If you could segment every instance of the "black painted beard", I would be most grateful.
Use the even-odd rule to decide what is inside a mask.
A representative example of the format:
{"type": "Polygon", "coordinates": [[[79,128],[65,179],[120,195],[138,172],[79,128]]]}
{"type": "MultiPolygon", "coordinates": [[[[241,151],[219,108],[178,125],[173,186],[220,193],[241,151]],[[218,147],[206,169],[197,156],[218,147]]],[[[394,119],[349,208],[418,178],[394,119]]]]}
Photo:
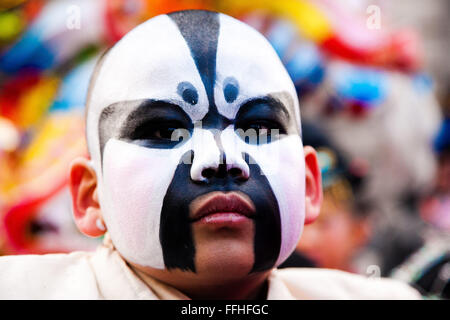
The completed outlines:
{"type": "MultiPolygon", "coordinates": [[[[160,229],[160,238],[165,266],[169,269],[178,268],[182,270],[196,272],[195,257],[196,250],[193,239],[191,222],[189,218],[189,207],[193,200],[204,194],[216,191],[228,192],[233,191],[238,191],[247,195],[255,205],[256,213],[254,220],[255,227],[254,242],[254,263],[251,273],[271,269],[275,264],[279,254],[281,243],[281,229],[280,214],[277,200],[266,177],[262,174],[259,166],[246,154],[245,159],[250,169],[250,179],[244,179],[230,175],[226,169],[226,165],[221,164],[215,174],[203,182],[192,181],[190,175],[191,165],[180,162],[175,171],[173,179],[164,198],[161,214],[160,229]]],[[[193,152],[189,151],[182,157],[193,157],[193,152]]]]}

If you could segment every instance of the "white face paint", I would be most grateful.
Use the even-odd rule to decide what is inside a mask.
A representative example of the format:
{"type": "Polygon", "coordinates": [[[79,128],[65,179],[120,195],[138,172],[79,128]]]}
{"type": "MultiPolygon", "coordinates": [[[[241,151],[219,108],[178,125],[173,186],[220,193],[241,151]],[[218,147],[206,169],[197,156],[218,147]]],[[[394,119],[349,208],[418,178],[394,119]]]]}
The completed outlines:
{"type": "MultiPolygon", "coordinates": [[[[238,168],[247,179],[256,179],[251,174],[251,165],[245,161],[243,154],[248,154],[264,174],[275,197],[281,228],[281,243],[275,265],[282,263],[293,250],[300,236],[304,220],[304,160],[302,144],[299,134],[300,117],[297,96],[292,82],[273,49],[263,36],[243,23],[224,15],[198,11],[172,16],[162,15],[145,22],[133,30],[114,46],[104,59],[91,90],[88,118],[89,147],[99,182],[99,199],[107,228],[117,249],[127,260],[145,266],[163,269],[168,266],[164,259],[164,249],[161,243],[161,221],[164,202],[183,156],[193,150],[194,155],[187,180],[203,181],[202,171],[206,168],[218,168],[222,154],[226,154],[226,168],[238,168]],[[183,111],[192,125],[192,134],[184,138],[182,143],[165,146],[150,144],[135,137],[135,132],[127,127],[139,126],[139,121],[146,117],[155,117],[139,103],[148,100],[168,103],[183,111]],[[262,112],[270,115],[269,106],[283,124],[284,132],[279,139],[263,144],[247,144],[236,132],[240,108],[256,99],[263,101],[262,112]],[[194,46],[209,49],[212,43],[214,60],[196,55],[194,46]],[[196,31],[207,33],[217,27],[218,38],[194,39],[196,31]],[[216,24],[209,29],[193,20],[197,15],[202,15],[201,24],[211,18],[216,24]],[[212,68],[209,62],[214,61],[214,75],[204,73],[201,64],[207,60],[204,68],[212,68]],[[219,120],[228,122],[225,126],[213,126],[219,120]],[[197,125],[203,119],[203,129],[197,125]],[[208,89],[209,79],[212,89],[208,89]]],[[[151,104],[146,108],[161,108],[151,104]]],[[[166,113],[160,110],[158,116],[166,113]]],[[[188,194],[192,190],[182,190],[188,194]]]]}

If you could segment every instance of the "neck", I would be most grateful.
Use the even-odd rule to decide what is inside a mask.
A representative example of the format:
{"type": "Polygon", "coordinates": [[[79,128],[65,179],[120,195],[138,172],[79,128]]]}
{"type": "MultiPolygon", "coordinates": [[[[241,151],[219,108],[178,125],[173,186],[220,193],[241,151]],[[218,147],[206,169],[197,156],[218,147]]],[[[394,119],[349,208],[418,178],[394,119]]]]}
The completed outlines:
{"type": "Polygon", "coordinates": [[[170,271],[147,268],[143,269],[136,266],[131,265],[131,267],[146,284],[150,288],[154,290],[155,280],[165,285],[177,290],[190,298],[196,300],[263,300],[267,299],[268,287],[268,278],[271,270],[249,275],[243,278],[229,279],[215,279],[207,277],[203,277],[194,273],[177,270],[170,271]]]}
{"type": "Polygon", "coordinates": [[[257,279],[253,278],[246,280],[240,280],[226,284],[210,285],[209,284],[186,288],[186,291],[192,299],[207,300],[267,300],[268,283],[267,276],[265,277],[256,277],[257,279]]]}

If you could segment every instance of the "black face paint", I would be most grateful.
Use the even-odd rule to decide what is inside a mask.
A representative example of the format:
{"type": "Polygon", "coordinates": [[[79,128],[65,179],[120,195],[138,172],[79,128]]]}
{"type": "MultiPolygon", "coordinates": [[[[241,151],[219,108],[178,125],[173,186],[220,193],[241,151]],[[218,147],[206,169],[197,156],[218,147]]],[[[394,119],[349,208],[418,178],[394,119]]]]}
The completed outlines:
{"type": "Polygon", "coordinates": [[[270,97],[263,97],[259,98],[256,98],[246,101],[240,108],[234,121],[235,126],[235,130],[238,136],[248,144],[262,144],[269,143],[282,138],[289,134],[291,130],[289,126],[290,118],[289,114],[284,106],[277,100],[270,97]],[[266,131],[263,135],[261,129],[266,131]]]}
{"type": "MultiPolygon", "coordinates": [[[[279,91],[281,92],[274,92],[269,94],[267,98],[277,101],[279,105],[283,107],[287,115],[295,115],[295,105],[292,97],[288,92],[284,91],[279,91]]],[[[298,127],[294,118],[294,117],[291,116],[288,133],[291,134],[296,134],[301,136],[301,128],[298,127]]]]}
{"type": "MultiPolygon", "coordinates": [[[[150,148],[169,149],[178,146],[189,138],[194,128],[192,121],[185,111],[178,105],[165,101],[148,99],[141,101],[126,101],[113,104],[103,109],[99,119],[99,135],[101,158],[103,158],[103,153],[106,142],[111,138],[115,138],[150,148]],[[156,130],[170,132],[181,128],[185,134],[177,139],[171,139],[177,135],[156,139],[152,137],[156,130]]],[[[250,99],[242,104],[234,120],[229,120],[216,112],[209,111],[202,120],[202,128],[222,130],[234,123],[235,129],[246,131],[252,127],[258,135],[258,126],[263,126],[269,129],[278,129],[280,135],[276,137],[272,136],[262,140],[260,136],[251,139],[247,136],[241,138],[248,143],[269,143],[288,134],[295,134],[296,127],[291,125],[292,120],[284,104],[272,96],[250,99]]],[[[182,93],[188,90],[194,96],[195,89],[189,82],[183,82],[177,87],[184,89],[182,93]]]]}
{"type": "Polygon", "coordinates": [[[216,76],[216,62],[217,46],[220,26],[218,14],[214,12],[193,10],[189,11],[175,12],[168,15],[176,24],[187,44],[198,70],[207,93],[210,106],[214,104],[214,84],[216,76]]]}
{"type": "MultiPolygon", "coordinates": [[[[259,128],[281,128],[282,139],[294,132],[298,121],[297,103],[287,75],[271,47],[260,36],[247,30],[244,24],[216,13],[203,11],[187,11],[170,14],[135,30],[133,36],[125,37],[108,59],[98,81],[107,83],[97,85],[92,99],[96,107],[89,123],[90,130],[98,129],[99,139],[101,150],[94,155],[96,169],[103,169],[103,151],[108,140],[113,138],[106,151],[105,171],[101,178],[104,195],[102,205],[108,215],[111,233],[116,225],[115,239],[118,250],[131,261],[150,267],[196,271],[196,251],[196,239],[189,216],[189,207],[193,200],[206,193],[236,191],[245,193],[255,205],[253,237],[247,244],[254,252],[254,260],[251,272],[270,269],[296,244],[293,235],[299,229],[289,214],[280,209],[292,210],[294,216],[302,216],[302,202],[285,196],[286,185],[297,186],[293,181],[303,181],[301,168],[294,167],[299,156],[294,154],[279,177],[271,175],[272,162],[270,158],[276,154],[278,145],[261,147],[262,152],[268,151],[267,157],[254,147],[246,145],[235,135],[238,128],[255,128],[258,134],[259,128]],[[181,142],[167,139],[172,131],[181,127],[197,135],[180,149],[181,142]],[[267,60],[252,59],[252,50],[256,50],[267,60]],[[243,51],[243,55],[229,48],[237,44],[243,51]],[[277,103],[281,103],[288,110],[290,117],[285,115],[277,103]],[[276,94],[284,89],[290,100],[276,94]],[[261,161],[257,165],[248,154],[261,161]],[[245,179],[234,171],[245,172],[245,179]],[[282,238],[281,231],[286,232],[289,238],[282,238]],[[242,35],[246,41],[234,41],[242,35]],[[165,101],[140,100],[159,98],[165,101]],[[123,180],[131,185],[124,188],[123,180]],[[262,175],[261,170],[267,171],[268,176],[262,175]],[[288,221],[280,220],[288,214],[288,221]],[[102,109],[115,101],[115,105],[102,109]],[[200,126],[210,132],[199,130],[200,126]],[[226,170],[227,159],[230,169],[226,170]]],[[[297,150],[297,136],[279,143],[281,150],[297,150]]]]}
{"type": "MultiPolygon", "coordinates": [[[[226,171],[226,155],[222,152],[224,160],[217,171],[212,170],[205,182],[194,181],[190,178],[191,166],[194,155],[192,149],[184,155],[176,169],[163,201],[160,222],[160,238],[165,266],[169,269],[177,268],[195,272],[195,248],[193,239],[191,222],[189,220],[189,206],[193,200],[204,194],[216,191],[239,191],[247,194],[255,205],[256,213],[254,220],[255,225],[254,244],[254,255],[255,259],[252,272],[267,270],[273,267],[278,257],[281,241],[281,229],[280,214],[278,204],[267,178],[261,173],[261,169],[247,153],[243,156],[250,169],[250,178],[244,181],[238,176],[226,171]]],[[[162,123],[176,122],[178,127],[186,128],[192,132],[193,125],[189,117],[180,107],[169,102],[156,100],[146,100],[142,102],[125,102],[112,105],[104,110],[101,117],[100,130],[103,151],[105,141],[112,137],[114,132],[118,139],[150,148],[174,148],[178,142],[165,139],[156,142],[146,135],[162,123]]],[[[271,97],[263,97],[250,100],[244,103],[233,121],[226,120],[237,128],[246,129],[246,124],[274,123],[283,135],[288,132],[290,118],[288,112],[280,102],[271,97]]],[[[212,128],[219,129],[224,129],[220,126],[212,128]]]]}
{"type": "MultiPolygon", "coordinates": [[[[280,214],[277,200],[266,177],[262,174],[260,168],[247,153],[245,159],[250,169],[250,179],[244,180],[239,176],[226,171],[226,164],[221,164],[215,174],[210,176],[206,182],[198,182],[190,179],[191,165],[182,163],[178,165],[163,201],[160,224],[160,236],[165,266],[169,269],[178,268],[182,270],[189,270],[195,272],[195,248],[192,233],[192,226],[189,217],[189,206],[193,200],[204,194],[216,191],[228,192],[233,191],[239,191],[248,195],[255,205],[256,213],[254,220],[255,227],[254,244],[254,264],[251,272],[267,270],[274,266],[278,257],[281,244],[281,227],[280,214]]],[[[195,157],[190,150],[183,157],[195,157]]]]}
{"type": "Polygon", "coordinates": [[[182,97],[184,101],[189,103],[193,105],[197,104],[198,100],[198,93],[194,86],[189,82],[181,82],[177,87],[177,93],[182,97]]]}
{"type": "Polygon", "coordinates": [[[231,103],[236,100],[237,97],[239,93],[239,85],[236,79],[232,77],[229,77],[224,80],[223,86],[224,88],[224,97],[227,103],[231,103]]]}
{"type": "Polygon", "coordinates": [[[150,100],[121,102],[113,104],[105,108],[100,115],[99,126],[99,136],[102,159],[105,145],[110,138],[117,138],[121,140],[151,148],[168,149],[172,148],[187,139],[173,140],[171,136],[167,136],[172,130],[179,129],[184,129],[191,135],[193,128],[193,124],[186,112],[179,106],[169,102],[149,99],[150,100]],[[159,131],[160,132],[166,131],[166,134],[155,134],[159,131]]]}
{"type": "Polygon", "coordinates": [[[176,24],[188,46],[207,93],[209,108],[208,112],[201,121],[202,128],[225,128],[231,123],[230,120],[224,117],[218,112],[214,97],[214,88],[216,77],[216,60],[218,39],[220,26],[218,13],[214,12],[198,10],[176,12],[167,14],[176,24]]]}

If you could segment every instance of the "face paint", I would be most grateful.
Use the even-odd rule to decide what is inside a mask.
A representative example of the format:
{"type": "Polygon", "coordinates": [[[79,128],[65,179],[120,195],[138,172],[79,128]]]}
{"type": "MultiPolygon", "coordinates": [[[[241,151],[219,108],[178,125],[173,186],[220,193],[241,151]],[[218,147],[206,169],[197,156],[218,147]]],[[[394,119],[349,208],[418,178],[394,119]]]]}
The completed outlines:
{"type": "Polygon", "coordinates": [[[256,211],[254,219],[254,265],[252,271],[267,270],[282,263],[294,249],[300,235],[304,219],[304,158],[299,129],[300,119],[297,98],[293,84],[275,52],[263,36],[244,24],[225,15],[203,11],[184,11],[156,17],[135,28],[113,47],[106,56],[91,87],[88,118],[88,143],[99,181],[99,198],[106,226],[117,249],[127,260],[145,266],[196,271],[195,260],[196,249],[189,213],[189,205],[200,196],[216,191],[244,193],[254,204],[256,211]],[[257,136],[246,133],[276,129],[280,136],[257,136]],[[173,136],[174,132],[181,133],[176,140],[173,136]]]}

